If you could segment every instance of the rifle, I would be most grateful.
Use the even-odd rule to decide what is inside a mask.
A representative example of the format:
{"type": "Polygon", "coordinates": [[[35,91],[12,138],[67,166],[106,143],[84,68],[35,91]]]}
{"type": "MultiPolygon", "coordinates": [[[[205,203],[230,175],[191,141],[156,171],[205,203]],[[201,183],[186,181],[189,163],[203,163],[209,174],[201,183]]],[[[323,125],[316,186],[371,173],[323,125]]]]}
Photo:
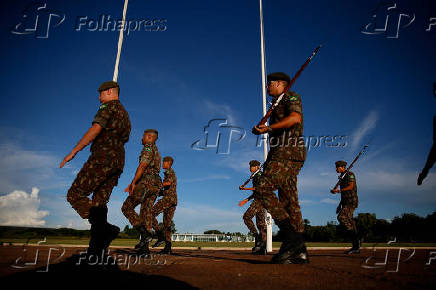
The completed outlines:
{"type": "MultiPolygon", "coordinates": [[[[260,172],[263,168],[265,163],[263,163],[259,168],[259,169],[252,173],[248,179],[239,187],[240,189],[246,186],[255,175],[260,172]]],[[[253,194],[247,198],[239,202],[238,205],[242,207],[245,204],[250,200],[253,198],[253,194]]]]}
{"type": "Polygon", "coordinates": [[[284,91],[271,106],[265,115],[257,125],[257,126],[264,125],[267,121],[268,119],[271,115],[275,107],[279,104],[283,97],[288,91],[292,86],[296,80],[312,59],[318,52],[321,47],[322,47],[323,43],[321,43],[312,53],[307,59],[291,80],[287,86],[284,91]]]}
{"type": "Polygon", "coordinates": [[[363,148],[355,158],[353,161],[345,171],[338,177],[339,181],[337,182],[335,186],[330,192],[333,194],[335,193],[334,191],[339,187],[340,183],[342,180],[349,172],[356,162],[365,151],[367,150],[368,146],[369,145],[365,145],[363,148]]]}

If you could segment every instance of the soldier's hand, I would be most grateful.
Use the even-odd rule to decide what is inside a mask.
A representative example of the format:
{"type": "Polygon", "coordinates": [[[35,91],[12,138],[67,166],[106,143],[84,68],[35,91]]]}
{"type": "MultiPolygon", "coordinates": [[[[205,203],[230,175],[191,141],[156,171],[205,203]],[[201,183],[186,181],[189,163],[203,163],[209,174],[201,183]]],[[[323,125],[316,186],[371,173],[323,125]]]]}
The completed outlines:
{"type": "Polygon", "coordinates": [[[135,184],[132,183],[128,185],[124,191],[124,192],[128,192],[130,196],[131,195],[132,195],[135,188],[135,184]]]}
{"type": "Polygon", "coordinates": [[[331,192],[333,194],[338,193],[341,191],[338,189],[332,189],[331,192]]]}
{"type": "Polygon", "coordinates": [[[241,185],[240,187],[239,185],[239,190],[245,190],[245,187],[241,185]]]}
{"type": "Polygon", "coordinates": [[[263,125],[258,125],[260,126],[256,126],[252,129],[252,133],[256,135],[260,135],[266,133],[268,130],[267,126],[263,125]]]}
{"type": "Polygon", "coordinates": [[[70,161],[74,158],[76,154],[72,152],[66,156],[65,157],[61,163],[60,166],[60,168],[64,167],[65,164],[70,161]]]}

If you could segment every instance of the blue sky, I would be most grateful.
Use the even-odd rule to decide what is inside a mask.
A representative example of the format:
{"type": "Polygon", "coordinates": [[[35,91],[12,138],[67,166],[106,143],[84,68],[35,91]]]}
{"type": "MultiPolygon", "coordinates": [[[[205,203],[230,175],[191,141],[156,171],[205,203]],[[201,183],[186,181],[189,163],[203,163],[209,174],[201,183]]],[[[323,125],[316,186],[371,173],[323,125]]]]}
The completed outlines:
{"type": "MultiPolygon", "coordinates": [[[[405,212],[426,215],[436,210],[436,173],[432,171],[421,187],[416,187],[416,178],[424,163],[432,142],[432,118],[435,113],[436,101],[432,94],[432,83],[436,81],[435,61],[436,25],[428,32],[430,17],[436,17],[436,6],[429,1],[396,1],[397,10],[416,17],[407,28],[401,21],[398,38],[388,38],[386,34],[373,35],[363,34],[360,29],[370,21],[380,1],[264,1],[267,72],[284,71],[292,76],[318,44],[327,39],[324,46],[292,88],[302,95],[306,136],[347,136],[347,146],[339,148],[321,147],[311,149],[304,167],[299,176],[299,195],[303,216],[316,225],[336,219],[335,210],[339,197],[328,192],[337,180],[333,162],[339,159],[351,160],[364,144],[372,139],[370,150],[355,167],[361,205],[356,212],[373,212],[380,218],[390,219],[405,212]]],[[[109,204],[109,220],[122,227],[128,223],[119,209],[127,195],[123,191],[134,175],[141,149],[140,139],[144,128],[157,128],[161,134],[157,144],[162,154],[175,156],[174,168],[179,180],[178,186],[179,202],[175,217],[176,228],[181,232],[202,232],[208,229],[247,232],[241,217],[246,208],[239,208],[236,203],[246,196],[236,188],[248,177],[248,161],[264,156],[249,129],[262,117],[258,1],[146,1],[130,0],[127,14],[127,20],[166,19],[166,31],[135,31],[125,35],[119,73],[120,99],[130,114],[133,130],[126,148],[126,166],[109,204]],[[230,154],[216,154],[216,150],[193,150],[190,144],[203,137],[203,129],[211,119],[227,119],[230,124],[247,130],[243,140],[231,144],[230,154]]],[[[83,228],[87,226],[66,202],[66,193],[76,174],[90,153],[86,148],[63,170],[57,166],[89,127],[99,105],[96,90],[100,83],[112,78],[119,32],[74,30],[78,16],[97,19],[102,13],[118,20],[122,15],[122,1],[106,1],[93,5],[88,1],[45,1],[47,8],[65,14],[65,22],[50,28],[48,38],[40,39],[32,35],[14,35],[9,30],[22,21],[23,10],[31,1],[8,1],[1,13],[2,63],[0,123],[0,193],[2,212],[0,223],[11,224],[11,217],[25,216],[21,224],[83,228]]]]}

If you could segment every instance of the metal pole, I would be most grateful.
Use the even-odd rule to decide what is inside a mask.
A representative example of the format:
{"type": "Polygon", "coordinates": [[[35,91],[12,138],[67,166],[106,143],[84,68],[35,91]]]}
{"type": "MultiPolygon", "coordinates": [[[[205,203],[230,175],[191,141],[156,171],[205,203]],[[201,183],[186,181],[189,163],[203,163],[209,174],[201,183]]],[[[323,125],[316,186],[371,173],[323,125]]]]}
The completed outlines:
{"type": "MultiPolygon", "coordinates": [[[[267,103],[266,94],[266,74],[265,55],[265,51],[264,30],[262,0],[259,0],[260,10],[260,21],[261,43],[261,57],[262,79],[262,83],[263,105],[263,115],[267,114],[266,113],[266,101],[267,103]]],[[[270,214],[266,212],[267,237],[267,252],[272,252],[272,218],[270,214]]],[[[263,139],[264,157],[264,161],[266,161],[268,153],[268,149],[267,134],[265,134],[263,139]]]]}
{"type": "Polygon", "coordinates": [[[122,26],[120,30],[118,43],[118,47],[115,65],[113,77],[113,81],[117,82],[118,77],[119,63],[122,45],[123,41],[123,37],[125,22],[127,8],[128,4],[128,0],[125,0],[124,4],[123,13],[122,26]]]}

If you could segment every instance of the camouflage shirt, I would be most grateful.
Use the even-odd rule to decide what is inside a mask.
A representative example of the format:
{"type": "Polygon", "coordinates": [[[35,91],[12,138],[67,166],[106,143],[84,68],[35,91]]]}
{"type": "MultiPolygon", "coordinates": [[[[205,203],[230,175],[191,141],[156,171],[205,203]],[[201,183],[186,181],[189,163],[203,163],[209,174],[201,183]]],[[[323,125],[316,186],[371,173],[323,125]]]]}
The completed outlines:
{"type": "Polygon", "coordinates": [[[161,166],[161,156],[155,143],[147,143],[146,145],[145,143],[143,150],[142,150],[139,158],[139,162],[141,163],[145,163],[148,165],[147,166],[144,171],[143,176],[146,175],[159,175],[160,170],[161,166]]]}
{"type": "Polygon", "coordinates": [[[177,196],[177,190],[176,192],[177,186],[177,179],[174,171],[172,168],[168,168],[170,169],[165,170],[164,174],[164,178],[163,182],[170,182],[171,184],[164,190],[163,195],[165,196],[169,196],[169,195],[173,196],[177,196]]]}
{"type": "Polygon", "coordinates": [[[124,144],[128,141],[131,129],[131,125],[128,113],[118,99],[109,102],[102,104],[94,118],[92,124],[97,123],[102,127],[102,131],[100,133],[94,140],[90,149],[92,153],[91,156],[111,168],[124,169],[125,155],[124,144]]]}
{"type": "Polygon", "coordinates": [[[273,132],[269,133],[269,137],[270,151],[272,160],[282,160],[305,161],[306,157],[306,150],[303,135],[303,116],[301,96],[292,91],[285,94],[280,102],[273,111],[269,121],[271,125],[279,122],[290,115],[292,112],[296,112],[300,114],[302,118],[301,124],[296,124],[290,128],[280,129],[275,129],[273,132]]]}
{"type": "Polygon", "coordinates": [[[352,182],[354,182],[354,186],[352,190],[341,192],[341,203],[344,205],[353,205],[351,206],[356,207],[358,206],[357,185],[355,176],[353,172],[349,172],[341,181],[340,183],[340,187],[341,189],[347,187],[352,182]]]}
{"type": "MultiPolygon", "coordinates": [[[[252,184],[254,188],[258,187],[260,183],[261,175],[262,177],[262,172],[260,171],[257,173],[256,173],[252,179],[252,184]]],[[[255,189],[253,192],[254,197],[256,197],[258,192],[255,189]]]]}

